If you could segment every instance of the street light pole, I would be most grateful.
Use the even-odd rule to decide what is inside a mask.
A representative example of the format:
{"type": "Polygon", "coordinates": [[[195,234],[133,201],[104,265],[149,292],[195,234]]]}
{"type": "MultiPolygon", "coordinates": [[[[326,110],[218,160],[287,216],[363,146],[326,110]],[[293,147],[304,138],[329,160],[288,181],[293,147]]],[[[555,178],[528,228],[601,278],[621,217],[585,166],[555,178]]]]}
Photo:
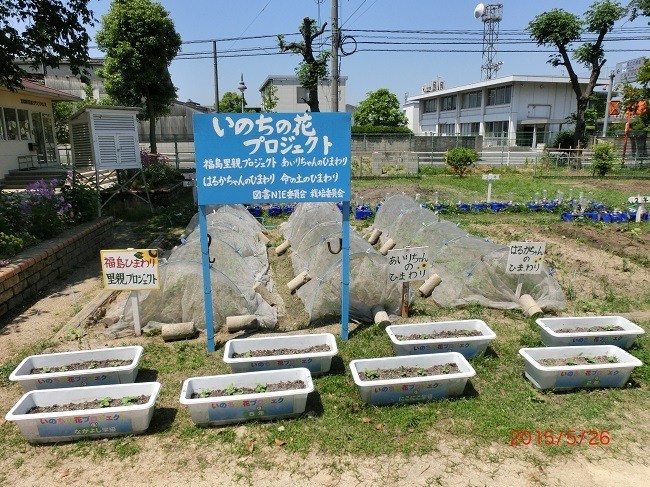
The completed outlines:
{"type": "Polygon", "coordinates": [[[240,82],[238,86],[238,89],[241,93],[241,99],[242,97],[241,106],[241,112],[244,113],[244,92],[247,88],[244,82],[243,78],[243,74],[242,72],[240,82]]]}
{"type": "Polygon", "coordinates": [[[615,72],[612,70],[609,77],[610,81],[608,89],[606,105],[604,122],[603,127],[602,137],[606,137],[608,123],[610,104],[612,96],[613,82],[614,82],[615,72]]]}

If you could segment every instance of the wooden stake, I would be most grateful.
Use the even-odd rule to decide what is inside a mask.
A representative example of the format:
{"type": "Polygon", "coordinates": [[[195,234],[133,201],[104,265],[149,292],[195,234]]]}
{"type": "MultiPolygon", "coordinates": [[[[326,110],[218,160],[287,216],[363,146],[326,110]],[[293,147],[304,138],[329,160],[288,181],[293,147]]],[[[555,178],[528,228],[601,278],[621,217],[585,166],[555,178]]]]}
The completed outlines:
{"type": "Polygon", "coordinates": [[[401,307],[401,315],[403,318],[408,317],[408,300],[409,286],[409,282],[404,282],[402,286],[401,307]]]}

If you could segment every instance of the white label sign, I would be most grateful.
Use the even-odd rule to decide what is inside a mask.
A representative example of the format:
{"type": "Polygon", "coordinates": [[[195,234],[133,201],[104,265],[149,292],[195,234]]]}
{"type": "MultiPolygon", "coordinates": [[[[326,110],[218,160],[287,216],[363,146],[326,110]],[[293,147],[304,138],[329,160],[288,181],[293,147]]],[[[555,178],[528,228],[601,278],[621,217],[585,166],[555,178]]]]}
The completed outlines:
{"type": "Polygon", "coordinates": [[[509,246],[509,251],[506,270],[507,274],[537,274],[541,273],[544,260],[545,248],[545,242],[511,242],[509,246]]]}
{"type": "Polygon", "coordinates": [[[429,271],[429,256],[428,258],[429,246],[425,247],[418,247],[390,250],[387,255],[389,262],[388,270],[390,282],[407,282],[427,279],[429,271]]]}
{"type": "Polygon", "coordinates": [[[183,183],[183,187],[194,187],[195,185],[195,180],[184,180],[183,183]]]}
{"type": "Polygon", "coordinates": [[[499,180],[500,176],[499,174],[494,174],[488,173],[490,174],[483,174],[482,177],[483,180],[493,181],[494,180],[499,180]]]}
{"type": "Polygon", "coordinates": [[[160,289],[159,278],[158,254],[156,249],[130,249],[126,250],[100,250],[104,288],[111,290],[147,290],[160,289]]]}
{"type": "Polygon", "coordinates": [[[634,196],[629,198],[628,197],[628,202],[634,204],[639,204],[650,203],[650,196],[634,196]]]}

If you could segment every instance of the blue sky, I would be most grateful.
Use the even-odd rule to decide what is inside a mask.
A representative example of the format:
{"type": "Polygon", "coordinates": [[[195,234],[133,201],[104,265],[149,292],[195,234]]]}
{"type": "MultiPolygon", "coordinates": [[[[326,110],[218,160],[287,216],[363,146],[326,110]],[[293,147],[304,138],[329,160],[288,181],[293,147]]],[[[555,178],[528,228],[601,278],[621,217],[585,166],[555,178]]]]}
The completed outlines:
{"type": "MultiPolygon", "coordinates": [[[[319,1],[321,22],[329,21],[331,0],[161,0],[162,5],[168,10],[183,41],[231,38],[296,32],[304,16],[319,18],[319,1]]],[[[481,53],[480,34],[466,34],[479,42],[456,47],[480,51],[467,53],[421,52],[359,52],[341,59],[341,76],[348,76],[347,103],[358,104],[365,96],[366,92],[380,88],[388,88],[402,100],[405,94],[420,94],[422,85],[438,78],[445,80],[448,87],[455,86],[480,80],[481,53]]],[[[393,30],[481,30],[484,24],[472,16],[477,0],[340,0],[342,29],[393,30]]],[[[293,74],[300,57],[296,55],[274,55],[270,56],[221,58],[219,62],[219,87],[221,96],[226,91],[236,91],[241,72],[247,85],[246,98],[250,105],[260,105],[259,87],[269,74],[293,74]]],[[[212,59],[176,59],[171,66],[172,79],[178,90],[178,100],[190,99],[210,106],[213,102],[214,96],[212,59]]],[[[503,31],[524,29],[535,15],[553,8],[562,8],[581,15],[592,2],[580,0],[502,0],[504,17],[500,24],[501,38],[513,38],[517,36],[503,31]]],[[[496,58],[504,63],[498,76],[513,74],[541,74],[564,75],[563,70],[546,64],[548,54],[540,52],[502,52],[496,58]]],[[[649,54],[638,50],[649,48],[648,39],[612,42],[604,46],[625,51],[608,53],[604,74],[614,68],[616,63],[649,54]]],[[[218,42],[218,51],[268,46],[267,52],[277,52],[277,42],[272,38],[218,42]]],[[[110,1],[91,0],[90,4],[99,19],[108,9],[110,1]]],[[[183,52],[211,51],[211,44],[185,44],[183,52]]],[[[638,19],[634,22],[622,21],[619,27],[648,27],[648,19],[638,19]]],[[[502,49],[538,51],[534,44],[508,45],[502,49]]],[[[343,32],[357,37],[358,41],[374,33],[343,32]]],[[[428,45],[422,47],[433,49],[450,48],[450,46],[428,45]]],[[[92,50],[91,55],[101,57],[100,51],[92,50]]],[[[93,38],[97,27],[89,29],[93,38]]],[[[410,44],[419,40],[399,40],[410,44]]],[[[587,74],[586,70],[578,69],[579,74],[587,74]]],[[[403,37],[418,37],[414,33],[403,37]]],[[[380,47],[410,47],[405,45],[380,47]]]]}

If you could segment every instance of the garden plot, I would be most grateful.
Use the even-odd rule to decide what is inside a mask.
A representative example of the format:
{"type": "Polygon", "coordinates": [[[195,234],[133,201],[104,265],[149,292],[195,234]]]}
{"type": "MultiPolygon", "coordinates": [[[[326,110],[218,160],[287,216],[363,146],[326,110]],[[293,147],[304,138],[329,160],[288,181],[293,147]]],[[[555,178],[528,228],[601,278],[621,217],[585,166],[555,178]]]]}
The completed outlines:
{"type": "Polygon", "coordinates": [[[428,246],[432,270],[442,278],[442,283],[434,289],[432,296],[437,305],[448,307],[475,304],[502,309],[514,309],[520,307],[516,293],[519,276],[522,284],[521,294],[530,294],[542,309],[556,311],[566,308],[566,300],[559,284],[550,274],[548,267],[544,265],[540,274],[536,275],[529,274],[525,275],[505,274],[509,248],[469,234],[453,223],[442,219],[431,211],[422,207],[413,199],[405,195],[394,195],[384,202],[374,222],[374,228],[381,231],[381,243],[391,238],[398,248],[428,246]]]}
{"type": "MultiPolygon", "coordinates": [[[[311,321],[340,316],[341,302],[341,259],[342,253],[338,253],[341,234],[341,213],[334,203],[308,203],[300,204],[287,222],[280,228],[291,247],[291,261],[296,275],[307,275],[309,280],[297,289],[296,293],[303,302],[311,321]]],[[[396,313],[400,302],[400,291],[397,284],[388,282],[388,259],[378,252],[356,232],[350,231],[350,317],[362,321],[373,321],[373,307],[380,306],[390,313],[396,313]]]]}
{"type": "MultiPolygon", "coordinates": [[[[271,328],[277,324],[277,311],[252,288],[258,281],[272,289],[265,243],[259,234],[265,229],[240,205],[215,207],[207,217],[208,232],[211,236],[210,255],[215,260],[210,270],[211,277],[214,320],[217,324],[224,323],[228,316],[254,315],[262,327],[271,328]]],[[[141,294],[140,314],[142,322],[155,321],[166,323],[193,321],[198,329],[205,329],[204,293],[202,277],[202,258],[198,227],[190,223],[184,244],[174,249],[168,259],[160,265],[160,289],[141,294]]]]}

